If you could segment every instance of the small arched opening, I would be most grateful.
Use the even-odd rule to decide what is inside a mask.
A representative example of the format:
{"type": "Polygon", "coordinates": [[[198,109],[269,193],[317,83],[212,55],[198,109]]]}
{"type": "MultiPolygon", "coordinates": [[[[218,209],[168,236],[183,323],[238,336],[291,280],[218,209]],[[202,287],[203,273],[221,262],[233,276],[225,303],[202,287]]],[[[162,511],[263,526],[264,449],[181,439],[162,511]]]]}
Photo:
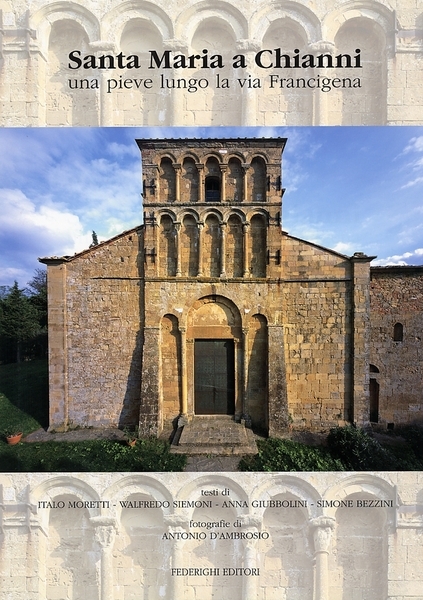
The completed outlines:
{"type": "Polygon", "coordinates": [[[394,342],[403,342],[403,339],[404,331],[402,323],[397,322],[394,326],[393,339],[394,342]]]}
{"type": "Polygon", "coordinates": [[[206,202],[220,202],[221,198],[221,187],[219,178],[214,176],[208,176],[205,180],[205,198],[206,202]]]}
{"type": "Polygon", "coordinates": [[[377,375],[379,374],[379,369],[374,365],[370,364],[370,371],[369,388],[370,396],[369,401],[370,407],[369,405],[370,413],[369,418],[372,423],[379,423],[379,383],[377,379],[377,375]]]}

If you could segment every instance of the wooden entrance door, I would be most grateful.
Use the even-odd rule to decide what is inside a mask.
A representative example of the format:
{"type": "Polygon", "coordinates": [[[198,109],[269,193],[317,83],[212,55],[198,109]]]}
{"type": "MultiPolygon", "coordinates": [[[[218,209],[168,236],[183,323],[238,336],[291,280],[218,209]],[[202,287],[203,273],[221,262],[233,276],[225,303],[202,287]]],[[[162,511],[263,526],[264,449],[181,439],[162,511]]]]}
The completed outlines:
{"type": "Polygon", "coordinates": [[[195,340],[194,349],[194,374],[195,396],[195,414],[202,415],[225,414],[234,415],[235,405],[235,389],[234,344],[233,340],[216,339],[212,340],[195,340]]]}

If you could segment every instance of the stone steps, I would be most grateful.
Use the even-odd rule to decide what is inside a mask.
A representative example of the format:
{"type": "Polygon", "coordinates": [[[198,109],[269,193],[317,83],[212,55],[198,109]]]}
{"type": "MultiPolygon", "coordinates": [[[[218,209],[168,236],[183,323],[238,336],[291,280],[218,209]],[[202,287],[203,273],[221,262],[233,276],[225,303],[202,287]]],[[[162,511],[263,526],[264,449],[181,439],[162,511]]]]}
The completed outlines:
{"type": "Polygon", "coordinates": [[[173,452],[191,455],[219,455],[224,456],[253,454],[257,454],[257,448],[253,432],[242,424],[234,422],[233,417],[224,415],[212,416],[195,416],[188,424],[184,426],[178,441],[178,445],[172,445],[171,450],[173,452]]]}

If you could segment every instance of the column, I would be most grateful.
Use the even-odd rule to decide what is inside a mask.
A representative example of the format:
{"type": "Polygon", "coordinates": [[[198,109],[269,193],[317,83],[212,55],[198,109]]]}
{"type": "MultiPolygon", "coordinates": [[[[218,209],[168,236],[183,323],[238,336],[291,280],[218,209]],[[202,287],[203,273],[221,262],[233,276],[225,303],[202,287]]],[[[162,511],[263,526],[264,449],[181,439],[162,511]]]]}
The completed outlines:
{"type": "Polygon", "coordinates": [[[248,364],[248,334],[249,330],[248,327],[242,327],[242,343],[243,355],[242,359],[243,369],[243,406],[242,411],[244,419],[248,416],[248,420],[250,421],[250,417],[248,414],[248,364]]]}
{"type": "MultiPolygon", "coordinates": [[[[108,126],[113,126],[115,117],[114,112],[114,102],[115,94],[107,92],[107,81],[110,77],[110,73],[105,70],[100,70],[98,74],[100,80],[99,87],[99,125],[103,127],[108,126]]],[[[99,40],[90,43],[90,51],[97,57],[104,54],[116,53],[116,46],[107,41],[99,40]]]]}
{"type": "Polygon", "coordinates": [[[310,524],[313,532],[315,569],[314,596],[315,600],[329,600],[329,595],[328,591],[329,585],[328,562],[329,549],[331,540],[332,532],[335,526],[335,520],[330,517],[321,516],[312,520],[310,524]]]}
{"type": "MultiPolygon", "coordinates": [[[[257,540],[247,540],[244,544],[244,557],[243,568],[257,569],[257,540]]],[[[257,599],[258,595],[258,588],[259,578],[256,576],[244,576],[242,581],[243,587],[243,592],[242,597],[249,600],[257,599]]],[[[260,529],[261,524],[260,520],[251,516],[244,516],[246,517],[241,517],[243,533],[251,533],[256,534],[260,529]]]]}
{"type": "Polygon", "coordinates": [[[243,417],[244,409],[244,401],[243,368],[243,350],[242,339],[234,338],[235,366],[235,415],[234,417],[236,422],[240,423],[243,417]]]}
{"type": "MultiPolygon", "coordinates": [[[[174,94],[174,90],[166,90],[167,97],[169,98],[169,113],[170,119],[167,115],[162,125],[167,126],[180,126],[186,124],[186,113],[185,115],[186,106],[185,95],[174,94]]],[[[166,39],[163,44],[163,51],[170,50],[171,53],[187,55],[189,54],[189,48],[180,39],[166,39]]]]}
{"type": "MultiPolygon", "coordinates": [[[[100,87],[99,94],[99,125],[102,127],[114,125],[114,110],[113,108],[114,94],[107,93],[107,81],[111,75],[106,71],[108,70],[102,71],[100,68],[99,77],[100,81],[99,86],[100,87]]],[[[103,54],[107,54],[111,52],[115,53],[115,47],[113,43],[112,46],[109,42],[98,40],[100,41],[90,42],[90,51],[97,57],[103,54]]]]}
{"type": "Polygon", "coordinates": [[[106,71],[101,71],[101,69],[99,73],[100,81],[100,88],[99,92],[100,96],[100,106],[99,125],[102,127],[113,126],[113,94],[107,93],[107,81],[110,77],[110,73],[106,71]]]}
{"type": "Polygon", "coordinates": [[[176,240],[176,276],[179,277],[181,276],[181,247],[180,238],[181,222],[176,221],[174,224],[175,225],[176,237],[175,242],[176,240]]]}
{"type": "Polygon", "coordinates": [[[160,249],[160,243],[159,239],[160,233],[160,224],[158,223],[156,218],[154,218],[153,226],[154,230],[154,246],[156,254],[155,267],[155,277],[159,276],[160,249]]]}
{"type": "Polygon", "coordinates": [[[249,277],[250,273],[249,266],[249,233],[250,223],[247,222],[243,224],[243,263],[244,261],[243,268],[243,277],[249,277]]]}
{"type": "MultiPolygon", "coordinates": [[[[258,97],[257,90],[249,88],[245,86],[242,91],[242,126],[256,126],[258,121],[257,99],[258,97]]],[[[237,41],[237,52],[246,56],[247,65],[254,65],[254,61],[255,55],[261,48],[259,44],[248,39],[246,39],[237,41]]],[[[240,69],[238,77],[245,77],[246,75],[243,70],[240,69]]],[[[251,72],[252,77],[257,73],[251,72]]]]}
{"type": "Polygon", "coordinates": [[[177,163],[173,163],[173,167],[175,171],[175,202],[180,202],[180,189],[181,169],[181,164],[177,163]]]}
{"type": "Polygon", "coordinates": [[[100,600],[113,600],[114,595],[113,590],[113,548],[116,532],[116,526],[114,517],[106,517],[100,516],[98,517],[93,517],[89,520],[95,528],[95,539],[101,548],[101,556],[100,567],[101,571],[100,582],[100,600]]]}
{"type": "MultiPolygon", "coordinates": [[[[313,93],[313,125],[321,125],[319,126],[329,125],[329,115],[330,99],[327,93],[320,93],[320,90],[315,89],[313,93]]],[[[335,48],[334,44],[330,42],[320,41],[311,45],[310,52],[314,54],[332,54],[335,48]]]]}
{"type": "Polygon", "coordinates": [[[27,600],[38,600],[46,597],[46,549],[48,534],[47,525],[49,516],[47,511],[40,511],[46,514],[36,514],[36,507],[30,503],[30,492],[27,485],[23,487],[24,497],[17,495],[17,490],[13,489],[11,482],[5,484],[5,490],[0,483],[0,598],[4,600],[11,598],[23,598],[27,600]]]}
{"type": "MultiPolygon", "coordinates": [[[[173,514],[164,516],[164,522],[168,532],[173,534],[186,533],[187,528],[187,521],[181,516],[173,514]]],[[[169,595],[165,596],[171,600],[181,600],[184,596],[185,578],[181,576],[170,576],[168,580],[169,590],[169,595]]],[[[171,569],[182,568],[186,566],[186,561],[183,550],[184,546],[184,541],[180,539],[175,539],[172,543],[171,569]]]]}
{"type": "Polygon", "coordinates": [[[202,263],[203,257],[203,235],[204,223],[199,221],[197,224],[198,228],[198,250],[197,254],[198,258],[198,269],[197,276],[200,276],[199,277],[203,275],[203,267],[202,263]]]}
{"type": "Polygon", "coordinates": [[[244,168],[243,187],[243,202],[247,202],[248,200],[248,170],[250,167],[250,165],[246,163],[243,163],[242,166],[244,168]]]}
{"type": "Polygon", "coordinates": [[[187,390],[187,371],[186,348],[186,327],[179,327],[180,334],[181,352],[181,367],[182,389],[182,417],[187,417],[188,408],[188,404],[187,397],[188,397],[187,390]]]}
{"type": "Polygon", "coordinates": [[[201,163],[196,163],[196,166],[198,170],[199,183],[198,198],[198,202],[200,203],[204,203],[204,192],[205,188],[204,179],[204,165],[201,163]]]}
{"type": "Polygon", "coordinates": [[[226,177],[227,165],[220,165],[221,175],[221,202],[226,202],[226,177]]]}
{"type": "Polygon", "coordinates": [[[220,277],[222,278],[226,278],[226,264],[225,266],[226,260],[226,225],[225,221],[220,223],[221,237],[221,243],[220,247],[221,257],[221,262],[220,277]]]}

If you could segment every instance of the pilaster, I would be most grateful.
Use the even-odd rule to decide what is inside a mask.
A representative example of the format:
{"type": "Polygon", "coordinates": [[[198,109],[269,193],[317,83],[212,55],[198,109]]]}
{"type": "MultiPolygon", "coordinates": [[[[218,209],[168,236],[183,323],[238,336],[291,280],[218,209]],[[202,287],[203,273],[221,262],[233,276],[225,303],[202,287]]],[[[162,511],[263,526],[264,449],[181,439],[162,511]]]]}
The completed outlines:
{"type": "Polygon", "coordinates": [[[143,373],[141,387],[140,418],[139,419],[139,432],[140,436],[146,436],[157,435],[161,429],[159,403],[160,399],[159,376],[160,352],[160,342],[159,344],[160,332],[159,327],[146,326],[144,329],[144,341],[142,353],[142,363],[143,373]]]}
{"type": "Polygon", "coordinates": [[[370,328],[370,262],[376,257],[370,257],[357,251],[351,259],[352,267],[352,304],[353,308],[352,323],[352,399],[353,403],[352,412],[352,421],[362,426],[369,422],[370,417],[369,394],[370,328]]]}
{"type": "Polygon", "coordinates": [[[269,383],[268,390],[269,420],[269,436],[279,437],[288,426],[289,422],[289,417],[285,360],[283,327],[279,325],[272,325],[268,324],[268,379],[269,383]]]}
{"type": "Polygon", "coordinates": [[[48,338],[49,354],[49,379],[50,383],[49,394],[49,428],[58,431],[67,429],[68,425],[68,361],[67,338],[67,309],[66,286],[67,268],[66,259],[44,259],[40,261],[48,266],[47,284],[48,288],[48,322],[49,334],[48,338]]]}

